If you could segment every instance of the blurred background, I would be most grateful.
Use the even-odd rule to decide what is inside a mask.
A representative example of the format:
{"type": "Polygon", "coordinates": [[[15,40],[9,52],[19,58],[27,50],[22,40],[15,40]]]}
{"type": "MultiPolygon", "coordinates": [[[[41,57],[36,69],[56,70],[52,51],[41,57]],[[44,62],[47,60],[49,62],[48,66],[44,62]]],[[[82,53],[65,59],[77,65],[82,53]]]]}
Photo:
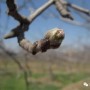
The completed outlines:
{"type": "MultiPolygon", "coordinates": [[[[60,15],[56,9],[54,5],[51,6],[35,19],[29,28],[29,31],[25,33],[27,39],[33,42],[42,39],[46,32],[50,29],[57,27],[63,29],[65,33],[65,38],[60,48],[55,50],[48,50],[47,52],[43,53],[38,53],[38,54],[34,56],[20,48],[17,42],[16,38],[5,40],[4,41],[3,36],[9,32],[15,27],[19,24],[16,20],[9,16],[7,14],[8,9],[6,4],[6,0],[0,0],[0,90],[73,90],[90,90],[90,38],[90,16],[88,16],[80,12],[70,9],[71,11],[72,16],[74,17],[74,21],[70,21],[62,19],[60,15]]],[[[31,14],[38,8],[47,2],[49,0],[16,0],[16,3],[18,7],[18,12],[23,15],[28,16],[31,14]]],[[[90,10],[90,0],[66,0],[66,1],[79,6],[87,9],[90,10]]]]}

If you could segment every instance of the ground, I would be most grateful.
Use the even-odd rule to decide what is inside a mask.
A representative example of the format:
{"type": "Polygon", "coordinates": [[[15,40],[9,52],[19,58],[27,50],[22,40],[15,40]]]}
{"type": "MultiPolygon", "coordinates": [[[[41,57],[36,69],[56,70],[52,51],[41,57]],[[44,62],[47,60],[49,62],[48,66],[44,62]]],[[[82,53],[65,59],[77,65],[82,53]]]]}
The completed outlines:
{"type": "MultiPolygon", "coordinates": [[[[89,83],[90,85],[90,74],[89,70],[90,72],[89,66],[88,64],[84,65],[86,64],[82,64],[78,63],[80,64],[69,62],[68,64],[68,62],[64,63],[62,61],[62,64],[56,63],[54,62],[50,64],[50,60],[49,62],[47,61],[37,61],[35,60],[33,61],[33,60],[29,62],[31,63],[28,63],[30,67],[30,69],[32,73],[33,74],[30,74],[28,79],[30,83],[29,88],[29,90],[73,90],[71,89],[76,90],[90,90],[90,86],[86,87],[82,84],[85,82],[89,83]]],[[[26,87],[23,74],[18,68],[16,64],[12,61],[8,63],[6,67],[6,64],[4,67],[4,65],[1,61],[0,63],[2,63],[2,65],[0,67],[4,72],[4,68],[7,72],[8,71],[10,72],[7,74],[1,72],[0,75],[0,90],[26,90],[26,87]],[[7,70],[6,69],[7,66],[7,70]]]]}

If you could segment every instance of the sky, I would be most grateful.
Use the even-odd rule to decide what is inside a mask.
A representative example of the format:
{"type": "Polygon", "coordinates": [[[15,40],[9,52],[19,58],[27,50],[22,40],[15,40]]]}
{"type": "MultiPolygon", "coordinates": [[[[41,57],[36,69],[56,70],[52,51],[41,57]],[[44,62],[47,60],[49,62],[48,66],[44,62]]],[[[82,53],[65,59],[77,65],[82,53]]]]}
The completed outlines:
{"type": "MultiPolygon", "coordinates": [[[[66,22],[61,20],[60,17],[60,15],[56,9],[54,5],[53,5],[46,10],[39,16],[33,21],[29,27],[29,29],[25,34],[26,38],[31,41],[34,42],[34,41],[42,39],[46,32],[51,29],[57,27],[63,29],[65,33],[65,38],[62,44],[62,46],[65,45],[69,45],[67,44],[73,45],[81,43],[81,42],[84,43],[90,44],[90,40],[87,38],[90,37],[90,32],[86,28],[70,24],[66,22]],[[51,15],[53,14],[50,14],[50,11],[53,11],[57,16],[56,18],[51,15]]],[[[2,37],[3,39],[3,35],[7,33],[12,29],[18,25],[18,22],[11,17],[9,15],[9,19],[7,16],[7,7],[5,3],[1,3],[3,4],[0,4],[1,9],[0,20],[0,31],[5,31],[2,35],[1,39],[2,37]]],[[[35,8],[38,8],[46,2],[49,0],[32,0],[33,2],[33,3],[29,3],[27,4],[28,10],[27,8],[21,9],[19,13],[21,13],[21,14],[26,16],[30,15],[30,10],[31,10],[30,6],[34,6],[33,5],[34,2],[35,8]]],[[[74,4],[81,6],[90,10],[90,0],[66,0],[74,4]],[[83,2],[83,3],[80,2],[84,1],[83,2]]],[[[19,46],[17,42],[17,39],[15,38],[10,39],[4,40],[6,46],[13,49],[14,48],[20,47],[19,46]]],[[[74,15],[75,20],[79,21],[80,22],[85,22],[85,20],[80,17],[82,16],[76,15],[78,14],[72,12],[73,17],[74,15]]],[[[23,0],[15,0],[18,2],[16,2],[19,7],[23,2],[23,0]]]]}

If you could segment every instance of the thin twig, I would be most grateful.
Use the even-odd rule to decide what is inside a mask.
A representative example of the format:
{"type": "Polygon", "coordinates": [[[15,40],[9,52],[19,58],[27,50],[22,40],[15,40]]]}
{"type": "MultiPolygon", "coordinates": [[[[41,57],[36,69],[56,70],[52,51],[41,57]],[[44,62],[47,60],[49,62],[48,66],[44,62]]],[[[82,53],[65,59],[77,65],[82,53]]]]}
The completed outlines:
{"type": "Polygon", "coordinates": [[[90,15],[90,10],[80,7],[74,4],[68,4],[68,6],[80,12],[87,14],[89,17],[90,15]]]}
{"type": "Polygon", "coordinates": [[[54,0],[50,0],[47,2],[38,9],[32,14],[29,16],[29,21],[31,22],[44,11],[50,6],[54,3],[54,0]]]}

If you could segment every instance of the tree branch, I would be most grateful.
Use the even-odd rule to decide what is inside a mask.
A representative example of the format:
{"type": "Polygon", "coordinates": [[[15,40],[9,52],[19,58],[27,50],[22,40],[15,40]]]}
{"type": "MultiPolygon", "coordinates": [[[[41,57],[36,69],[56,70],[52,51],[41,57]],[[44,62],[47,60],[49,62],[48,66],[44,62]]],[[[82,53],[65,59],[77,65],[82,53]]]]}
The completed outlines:
{"type": "Polygon", "coordinates": [[[83,8],[73,4],[68,3],[70,4],[67,4],[68,6],[76,10],[86,14],[89,16],[90,16],[90,10],[86,9],[83,8]]]}
{"type": "Polygon", "coordinates": [[[54,0],[50,0],[47,2],[39,8],[32,14],[29,16],[29,21],[32,22],[36,17],[37,19],[37,15],[38,16],[50,6],[54,3],[54,0]]]}
{"type": "Polygon", "coordinates": [[[6,0],[7,5],[8,9],[8,15],[10,15],[14,18],[21,23],[27,23],[28,25],[29,22],[27,18],[23,16],[18,13],[16,3],[15,5],[15,0],[6,0]]]}
{"type": "Polygon", "coordinates": [[[63,3],[62,0],[56,0],[55,3],[55,5],[57,9],[63,18],[67,18],[71,20],[73,20],[73,18],[70,13],[68,9],[67,8],[67,4],[63,3]]]}
{"type": "Polygon", "coordinates": [[[28,17],[22,16],[22,15],[18,13],[16,3],[15,5],[15,0],[6,0],[6,4],[7,4],[9,11],[8,9],[8,14],[18,21],[20,23],[16,28],[12,29],[12,31],[4,37],[6,39],[14,37],[17,37],[19,45],[27,51],[28,51],[33,54],[35,54],[39,51],[41,51],[41,47],[40,49],[41,45],[40,47],[41,43],[43,43],[45,41],[45,43],[49,41],[46,40],[46,41],[43,39],[40,41],[36,42],[33,44],[27,40],[26,40],[24,36],[24,32],[28,30],[29,28],[29,26],[37,16],[38,16],[50,6],[53,4],[57,7],[56,8],[59,12],[62,17],[65,18],[72,20],[73,20],[73,18],[70,13],[70,10],[67,8],[70,7],[74,9],[87,14],[88,15],[90,15],[90,11],[77,6],[73,4],[67,3],[66,1],[60,0],[50,0],[43,5],[39,8],[32,14],[27,18],[28,17]]]}

